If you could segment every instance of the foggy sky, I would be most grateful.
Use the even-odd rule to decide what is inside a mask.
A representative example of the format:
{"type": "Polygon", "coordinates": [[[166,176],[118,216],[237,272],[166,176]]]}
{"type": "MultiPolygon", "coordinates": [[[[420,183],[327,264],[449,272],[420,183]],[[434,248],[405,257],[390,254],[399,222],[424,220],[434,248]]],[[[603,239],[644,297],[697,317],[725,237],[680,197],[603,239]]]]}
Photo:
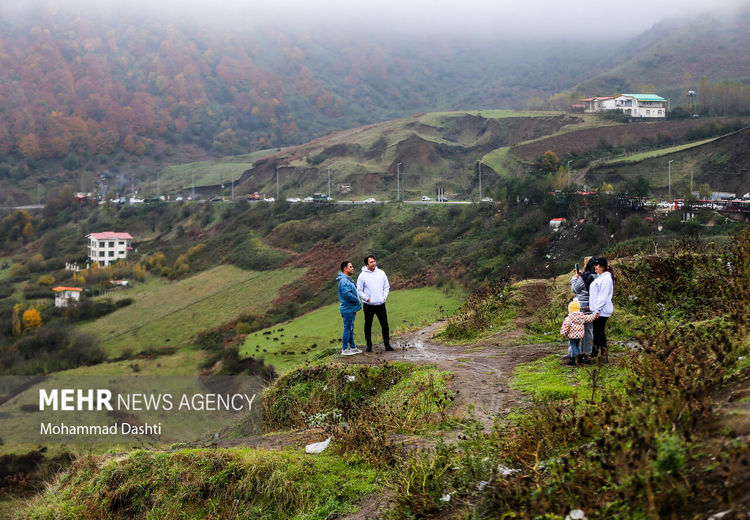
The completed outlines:
{"type": "Polygon", "coordinates": [[[139,14],[176,21],[182,20],[194,23],[218,21],[238,25],[264,23],[293,25],[300,24],[330,26],[361,26],[367,29],[422,34],[446,32],[467,35],[504,34],[547,39],[551,36],[582,37],[633,37],[665,18],[687,16],[709,11],[714,15],[727,15],[739,5],[749,5],[747,0],[717,0],[711,3],[697,0],[635,0],[619,3],[584,0],[564,2],[557,0],[508,1],[476,0],[386,0],[368,1],[346,0],[55,0],[3,0],[1,9],[29,13],[33,5],[45,4],[47,9],[114,15],[139,14]]]}

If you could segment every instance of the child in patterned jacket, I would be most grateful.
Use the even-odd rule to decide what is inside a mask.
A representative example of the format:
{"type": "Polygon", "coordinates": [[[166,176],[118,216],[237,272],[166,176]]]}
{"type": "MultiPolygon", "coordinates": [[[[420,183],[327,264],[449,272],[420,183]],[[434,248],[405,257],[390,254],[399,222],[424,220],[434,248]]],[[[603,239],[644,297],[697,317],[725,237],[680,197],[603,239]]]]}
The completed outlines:
{"type": "Polygon", "coordinates": [[[569,355],[570,359],[567,364],[570,365],[575,365],[579,362],[583,361],[580,349],[580,342],[584,335],[584,323],[593,322],[595,318],[594,314],[585,315],[580,309],[580,303],[576,300],[572,300],[568,306],[568,313],[561,327],[560,334],[565,338],[567,337],[569,341],[569,355]]]}

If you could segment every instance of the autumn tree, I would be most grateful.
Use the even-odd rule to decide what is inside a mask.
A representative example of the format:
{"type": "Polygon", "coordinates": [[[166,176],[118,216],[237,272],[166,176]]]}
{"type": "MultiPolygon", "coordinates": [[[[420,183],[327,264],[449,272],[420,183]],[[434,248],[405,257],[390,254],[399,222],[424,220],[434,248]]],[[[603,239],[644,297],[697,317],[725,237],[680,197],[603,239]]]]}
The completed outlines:
{"type": "Polygon", "coordinates": [[[539,170],[547,173],[556,172],[560,166],[560,162],[556,154],[552,150],[547,150],[540,159],[537,164],[539,170]]]}
{"type": "Polygon", "coordinates": [[[27,332],[31,330],[39,327],[42,325],[42,321],[41,316],[38,310],[34,308],[31,308],[24,311],[22,319],[24,332],[27,332]]]}

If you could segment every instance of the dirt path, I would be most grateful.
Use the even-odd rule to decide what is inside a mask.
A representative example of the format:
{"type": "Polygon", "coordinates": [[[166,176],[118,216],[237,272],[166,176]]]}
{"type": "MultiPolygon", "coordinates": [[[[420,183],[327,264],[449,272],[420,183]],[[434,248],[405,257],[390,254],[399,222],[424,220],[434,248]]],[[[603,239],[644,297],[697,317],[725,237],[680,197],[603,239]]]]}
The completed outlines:
{"type": "Polygon", "coordinates": [[[475,415],[486,427],[491,426],[495,417],[502,417],[515,407],[520,405],[523,398],[510,384],[515,366],[561,351],[560,343],[535,345],[509,344],[499,337],[468,345],[446,345],[432,340],[433,335],[445,322],[438,322],[406,336],[393,344],[395,352],[383,352],[381,346],[375,346],[375,352],[344,358],[349,363],[377,364],[389,361],[404,361],[414,363],[432,364],[453,374],[451,386],[456,395],[455,404],[464,410],[470,404],[475,405],[475,415]]]}

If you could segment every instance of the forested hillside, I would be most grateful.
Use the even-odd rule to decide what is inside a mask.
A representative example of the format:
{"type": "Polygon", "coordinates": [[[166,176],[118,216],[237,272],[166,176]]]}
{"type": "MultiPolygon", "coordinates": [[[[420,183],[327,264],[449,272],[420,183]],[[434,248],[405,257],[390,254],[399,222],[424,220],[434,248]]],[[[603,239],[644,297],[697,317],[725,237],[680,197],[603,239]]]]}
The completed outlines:
{"type": "Polygon", "coordinates": [[[67,158],[69,166],[76,167],[76,156],[109,154],[121,149],[130,154],[160,156],[171,154],[178,143],[191,143],[220,156],[265,147],[299,143],[337,128],[345,128],[421,110],[462,106],[475,108],[524,105],[530,94],[545,94],[593,71],[592,61],[565,62],[563,51],[541,52],[542,46],[523,48],[520,44],[496,42],[477,44],[468,39],[437,41],[373,35],[364,40],[351,29],[334,35],[313,28],[289,30],[256,24],[243,27],[193,27],[188,24],[135,16],[115,21],[94,16],[38,12],[22,18],[6,14],[0,18],[0,153],[30,158],[67,158]],[[498,44],[506,51],[498,56],[498,44]]]}

